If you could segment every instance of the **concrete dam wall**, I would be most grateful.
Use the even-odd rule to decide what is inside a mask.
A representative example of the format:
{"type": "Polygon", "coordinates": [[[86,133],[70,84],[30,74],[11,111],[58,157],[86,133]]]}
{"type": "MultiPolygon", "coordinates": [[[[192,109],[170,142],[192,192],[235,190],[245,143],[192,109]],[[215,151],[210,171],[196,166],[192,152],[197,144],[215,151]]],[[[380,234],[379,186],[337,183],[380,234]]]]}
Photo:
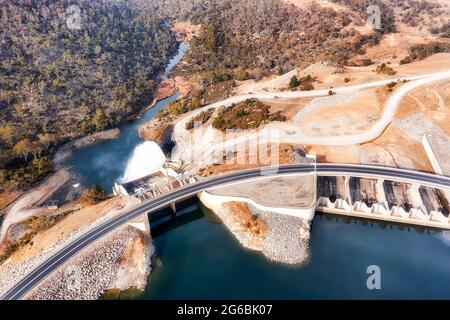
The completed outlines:
{"type": "Polygon", "coordinates": [[[317,200],[316,207],[318,211],[390,221],[450,229],[449,203],[443,191],[439,189],[413,184],[395,182],[387,180],[352,177],[318,176],[317,181],[317,200]]]}

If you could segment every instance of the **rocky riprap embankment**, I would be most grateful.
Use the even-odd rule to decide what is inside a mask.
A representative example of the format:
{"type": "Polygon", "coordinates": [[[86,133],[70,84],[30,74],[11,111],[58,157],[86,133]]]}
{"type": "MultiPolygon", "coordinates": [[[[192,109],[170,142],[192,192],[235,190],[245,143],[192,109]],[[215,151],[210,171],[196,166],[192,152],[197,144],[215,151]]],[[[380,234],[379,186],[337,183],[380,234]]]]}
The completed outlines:
{"type": "Polygon", "coordinates": [[[309,254],[310,222],[298,217],[270,212],[264,212],[253,209],[254,213],[255,214],[260,216],[262,220],[266,222],[267,227],[265,231],[262,243],[263,244],[262,251],[265,256],[271,260],[288,264],[301,264],[308,260],[309,254]]]}
{"type": "MultiPolygon", "coordinates": [[[[123,273],[119,271],[124,260],[136,258],[137,257],[127,256],[128,247],[134,245],[130,242],[136,239],[136,234],[141,232],[130,226],[125,226],[100,241],[96,244],[90,247],[65,264],[62,268],[31,292],[26,298],[35,300],[45,299],[43,300],[76,299],[82,300],[89,299],[98,299],[108,289],[110,289],[110,285],[118,281],[118,276],[123,277],[123,273]]],[[[147,268],[141,278],[140,284],[133,281],[128,287],[137,286],[139,290],[145,287],[147,277],[150,272],[150,256],[153,252],[153,245],[150,243],[146,254],[141,257],[143,261],[148,262],[147,268]]],[[[122,277],[121,282],[125,281],[122,277]]]]}
{"type": "Polygon", "coordinates": [[[248,203],[248,207],[253,217],[257,217],[265,224],[265,228],[261,234],[255,234],[236,217],[236,210],[224,203],[219,210],[215,210],[216,213],[227,227],[244,247],[261,252],[269,259],[273,261],[289,264],[301,264],[308,260],[309,254],[310,224],[311,222],[296,216],[258,210],[248,203]]]}
{"type": "Polygon", "coordinates": [[[112,218],[121,212],[120,210],[116,210],[109,213],[109,214],[98,219],[93,223],[84,226],[67,234],[61,235],[56,242],[48,246],[37,254],[27,256],[27,258],[17,263],[15,262],[6,261],[0,265],[0,293],[3,293],[11,287],[35,268],[40,264],[44,262],[54,254],[62,249],[70,243],[74,241],[89,230],[91,230],[99,225],[112,218]]]}

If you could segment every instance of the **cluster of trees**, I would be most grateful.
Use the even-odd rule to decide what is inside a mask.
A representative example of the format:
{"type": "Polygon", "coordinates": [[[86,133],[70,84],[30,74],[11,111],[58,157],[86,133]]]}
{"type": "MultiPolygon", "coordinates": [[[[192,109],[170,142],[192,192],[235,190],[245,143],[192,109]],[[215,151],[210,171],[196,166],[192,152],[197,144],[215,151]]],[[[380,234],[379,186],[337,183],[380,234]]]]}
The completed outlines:
{"type": "MultiPolygon", "coordinates": [[[[396,19],[391,0],[388,1],[384,0],[329,0],[332,2],[345,6],[349,8],[354,12],[358,14],[360,18],[364,21],[369,21],[370,16],[376,12],[372,12],[367,9],[371,6],[377,6],[381,15],[380,18],[380,29],[377,29],[377,32],[383,34],[397,31],[396,30],[395,21],[396,19]]],[[[396,0],[399,1],[405,1],[403,0],[396,0]]]]}
{"type": "Polygon", "coordinates": [[[152,10],[142,5],[146,1],[78,0],[21,0],[21,1],[0,1],[0,169],[3,173],[0,183],[0,190],[6,187],[6,180],[15,179],[16,174],[10,174],[11,170],[26,169],[32,161],[51,154],[52,148],[55,144],[116,125],[130,118],[145,105],[151,101],[156,76],[163,71],[171,55],[177,50],[177,40],[166,21],[154,15],[152,10]],[[80,9],[69,11],[68,7],[76,5],[80,9]],[[77,23],[74,29],[69,22],[77,23]],[[53,137],[48,141],[41,137],[53,137]]]}
{"type": "Polygon", "coordinates": [[[435,1],[419,0],[393,0],[389,2],[395,9],[398,13],[398,20],[407,25],[420,28],[427,27],[431,32],[436,33],[440,32],[439,28],[436,29],[436,24],[440,18],[444,20],[448,18],[448,11],[445,10],[441,4],[435,1]]]}
{"type": "Polygon", "coordinates": [[[405,64],[425,59],[427,57],[437,53],[450,52],[450,43],[438,42],[432,42],[434,43],[416,45],[411,47],[409,50],[410,51],[409,55],[401,60],[399,64],[405,64]]]}
{"type": "Polygon", "coordinates": [[[314,4],[304,10],[283,1],[275,0],[212,0],[196,1],[199,7],[193,8],[184,1],[163,0],[164,6],[163,15],[181,17],[203,26],[200,36],[192,40],[190,51],[185,59],[187,63],[177,66],[175,73],[189,77],[194,74],[205,75],[205,85],[219,81],[226,81],[230,79],[241,80],[252,78],[258,79],[266,75],[303,66],[319,61],[327,61],[340,65],[344,64],[357,53],[362,53],[364,45],[378,43],[380,34],[376,32],[368,35],[362,35],[353,28],[348,28],[354,16],[314,4]],[[193,10],[191,14],[179,8],[185,7],[193,10]],[[170,13],[170,8],[177,8],[177,13],[170,13]],[[172,2],[178,3],[175,7],[172,2]]]}
{"type": "Polygon", "coordinates": [[[249,129],[257,129],[261,124],[276,121],[286,121],[287,118],[279,112],[273,113],[270,112],[270,106],[256,99],[248,99],[244,101],[221,109],[218,114],[214,119],[212,123],[213,128],[215,128],[224,132],[228,129],[240,129],[244,130],[249,129]]]}
{"type": "Polygon", "coordinates": [[[416,27],[420,29],[426,28],[434,34],[438,34],[444,37],[450,37],[448,18],[448,7],[444,7],[441,3],[435,1],[419,0],[329,0],[345,6],[349,8],[353,11],[359,14],[362,20],[367,21],[367,19],[372,13],[366,11],[369,6],[375,5],[380,8],[381,20],[381,29],[377,31],[383,34],[396,31],[396,21],[412,27],[416,27]],[[438,26],[441,22],[443,26],[438,26]]]}
{"type": "Polygon", "coordinates": [[[189,99],[188,99],[182,98],[184,99],[179,99],[169,104],[168,109],[170,115],[177,116],[194,110],[202,106],[199,100],[195,98],[189,99]]]}
{"type": "Polygon", "coordinates": [[[314,88],[313,83],[318,80],[314,77],[311,77],[311,75],[308,75],[299,79],[295,74],[294,76],[292,76],[289,82],[289,88],[293,90],[299,89],[297,90],[303,91],[314,90],[314,88]]]}
{"type": "Polygon", "coordinates": [[[9,187],[25,189],[43,177],[51,170],[52,166],[49,156],[49,152],[54,148],[57,140],[57,136],[53,134],[38,134],[33,138],[25,138],[20,140],[16,139],[21,135],[21,132],[17,132],[15,127],[10,124],[0,124],[0,191],[9,187]]]}
{"type": "Polygon", "coordinates": [[[207,122],[211,117],[214,111],[214,108],[208,108],[210,109],[201,112],[196,116],[191,118],[186,124],[186,130],[190,130],[193,129],[197,122],[198,123],[203,124],[207,122]]]}
{"type": "MultiPolygon", "coordinates": [[[[447,22],[449,23],[445,23],[441,28],[438,28],[437,33],[440,33],[443,38],[450,38],[450,22],[447,22]]],[[[433,27],[431,31],[432,33],[433,31],[433,27]]]]}

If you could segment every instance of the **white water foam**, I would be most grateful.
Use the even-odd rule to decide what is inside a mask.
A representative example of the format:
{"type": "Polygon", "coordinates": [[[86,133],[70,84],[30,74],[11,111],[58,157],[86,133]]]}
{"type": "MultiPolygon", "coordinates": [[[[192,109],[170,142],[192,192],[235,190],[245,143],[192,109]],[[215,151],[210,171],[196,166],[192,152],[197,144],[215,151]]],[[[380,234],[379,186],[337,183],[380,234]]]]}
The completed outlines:
{"type": "Polygon", "coordinates": [[[450,247],[450,231],[442,231],[438,233],[437,232],[437,236],[441,241],[445,242],[443,243],[449,247],[450,247]]]}
{"type": "Polygon", "coordinates": [[[126,182],[135,180],[159,171],[159,170],[166,160],[165,156],[160,147],[155,142],[151,141],[146,141],[139,145],[135,148],[131,157],[128,161],[123,177],[120,179],[123,183],[126,182]]]}

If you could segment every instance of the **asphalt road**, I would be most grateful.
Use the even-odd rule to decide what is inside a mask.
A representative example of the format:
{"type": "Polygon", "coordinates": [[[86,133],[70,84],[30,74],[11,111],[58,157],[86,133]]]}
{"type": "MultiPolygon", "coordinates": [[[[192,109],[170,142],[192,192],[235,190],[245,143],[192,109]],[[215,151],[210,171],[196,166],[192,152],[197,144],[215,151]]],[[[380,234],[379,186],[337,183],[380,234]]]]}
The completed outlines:
{"type": "MultiPolygon", "coordinates": [[[[203,190],[232,182],[236,182],[248,179],[266,176],[270,171],[258,169],[252,169],[207,179],[194,184],[187,185],[179,188],[155,198],[142,202],[137,206],[124,212],[108,221],[88,231],[38,266],[1,296],[0,298],[4,300],[13,300],[21,298],[55,270],[79,252],[100,238],[112,231],[143,214],[156,211],[167,206],[172,202],[194,195],[203,190]]],[[[381,176],[394,181],[401,179],[407,179],[413,182],[422,183],[434,185],[438,187],[450,188],[450,178],[442,176],[397,169],[378,167],[351,165],[343,165],[317,164],[317,170],[318,174],[322,175],[328,172],[333,173],[350,174],[354,173],[372,175],[377,178],[381,176]]],[[[297,173],[314,173],[314,165],[303,165],[295,165],[281,166],[276,170],[271,173],[277,175],[297,173]]]]}

